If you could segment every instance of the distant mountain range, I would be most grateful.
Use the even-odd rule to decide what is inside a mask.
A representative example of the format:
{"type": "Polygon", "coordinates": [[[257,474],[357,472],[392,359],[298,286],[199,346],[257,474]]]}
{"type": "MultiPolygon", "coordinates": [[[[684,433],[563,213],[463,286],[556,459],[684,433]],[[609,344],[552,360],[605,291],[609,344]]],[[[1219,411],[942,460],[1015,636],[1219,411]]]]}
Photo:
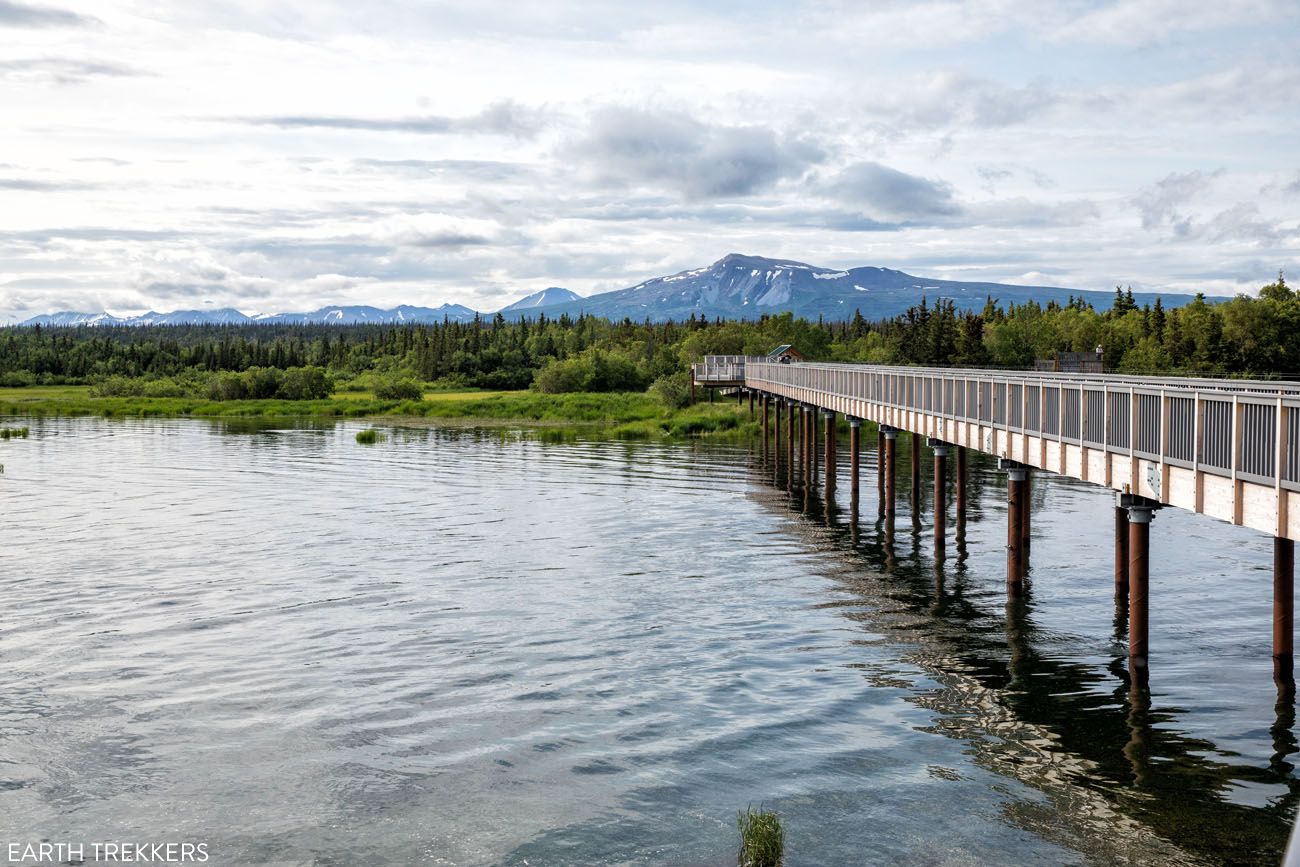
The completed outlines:
{"type": "MultiPolygon", "coordinates": [[[[1064,303],[1071,297],[1082,298],[1102,310],[1111,304],[1114,293],[1057,287],[940,280],[914,276],[901,271],[875,267],[836,270],[793,261],[731,254],[706,267],[655,278],[628,288],[584,297],[564,288],[549,287],[497,311],[508,319],[585,314],[615,319],[651,320],[684,319],[691,315],[728,318],[751,318],[788,311],[807,318],[847,319],[856,311],[871,320],[899,315],[922,300],[952,300],[959,309],[981,309],[989,296],[1005,305],[1030,301],[1064,303]]],[[[288,313],[251,317],[231,308],[154,313],[122,318],[105,313],[61,312],[29,318],[22,325],[64,326],[87,325],[222,324],[321,324],[467,322],[482,314],[462,305],[444,304],[435,308],[402,305],[388,310],[367,306],[330,306],[308,313],[288,313]]],[[[1188,295],[1160,296],[1167,306],[1179,306],[1191,300],[1188,295]]],[[[1155,293],[1133,293],[1138,305],[1155,302],[1155,293]]]]}
{"type": "Polygon", "coordinates": [[[572,302],[581,302],[582,296],[566,288],[554,287],[549,287],[526,297],[501,309],[501,313],[508,316],[517,312],[525,314],[544,308],[572,302]]]}
{"type": "Polygon", "coordinates": [[[474,310],[458,304],[444,304],[436,308],[403,305],[387,310],[369,306],[327,306],[308,313],[284,313],[252,317],[232,308],[205,310],[184,310],[167,313],[151,312],[133,317],[118,317],[105,313],[61,312],[33,317],[18,324],[48,326],[113,325],[132,326],[198,324],[278,324],[441,323],[446,319],[459,322],[471,322],[478,314],[474,310]]]}

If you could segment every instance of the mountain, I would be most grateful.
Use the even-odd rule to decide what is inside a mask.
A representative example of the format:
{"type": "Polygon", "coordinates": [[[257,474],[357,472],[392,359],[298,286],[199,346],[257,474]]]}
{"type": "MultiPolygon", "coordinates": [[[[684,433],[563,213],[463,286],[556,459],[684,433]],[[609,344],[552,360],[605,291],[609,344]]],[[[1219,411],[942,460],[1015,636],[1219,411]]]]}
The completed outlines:
{"type": "Polygon", "coordinates": [[[580,301],[582,297],[571,290],[559,287],[549,287],[502,308],[499,312],[511,319],[510,314],[515,313],[522,314],[536,309],[574,301],[580,301]]]}
{"type": "Polygon", "coordinates": [[[478,313],[462,305],[444,304],[436,308],[403,305],[387,310],[365,305],[349,306],[330,306],[306,313],[292,313],[272,314],[256,317],[256,322],[274,324],[367,324],[440,323],[446,319],[459,322],[468,322],[473,320],[478,313]]]}
{"type": "Polygon", "coordinates": [[[66,327],[86,325],[114,325],[121,324],[123,320],[106,313],[93,313],[66,311],[35,316],[18,324],[24,326],[32,325],[66,327]]]}
{"type": "Polygon", "coordinates": [[[140,316],[119,320],[117,324],[136,325],[218,324],[247,324],[253,322],[252,318],[233,308],[221,308],[212,310],[185,310],[166,313],[149,312],[140,316]]]}
{"type": "MultiPolygon", "coordinates": [[[[1114,293],[1054,287],[937,280],[879,267],[860,267],[840,271],[793,261],[731,254],[706,267],[651,279],[631,287],[558,304],[532,308],[530,312],[553,316],[584,313],[614,319],[683,319],[691,315],[713,318],[757,318],[762,315],[789,311],[808,318],[846,319],[858,310],[869,320],[899,315],[925,298],[931,303],[950,298],[959,309],[981,309],[990,295],[1004,305],[1029,301],[1065,303],[1071,296],[1085,299],[1100,309],[1110,307],[1114,293]]],[[[1161,296],[1169,307],[1192,300],[1189,295],[1161,296]]],[[[1133,293],[1138,305],[1155,301],[1155,293],[1133,293]]]]}
{"type": "Polygon", "coordinates": [[[188,310],[159,313],[153,311],[134,317],[117,317],[107,313],[61,312],[37,316],[24,321],[19,325],[64,326],[96,325],[116,326],[219,324],[344,324],[373,323],[386,324],[412,322],[440,323],[447,319],[458,322],[471,322],[478,313],[462,305],[444,304],[436,308],[403,305],[387,310],[366,306],[344,306],[324,307],[308,313],[283,313],[252,317],[232,308],[208,310],[188,310]]]}
{"type": "MultiPolygon", "coordinates": [[[[927,299],[931,303],[951,299],[958,309],[982,309],[989,296],[1005,306],[1029,301],[1066,303],[1071,297],[1083,299],[1099,309],[1110,308],[1114,292],[932,279],[876,266],[837,270],[786,260],[731,254],[708,266],[648,280],[629,288],[583,297],[565,288],[549,287],[499,310],[507,318],[588,314],[613,319],[653,320],[684,319],[690,316],[755,319],[763,315],[788,311],[807,318],[848,319],[858,310],[870,321],[895,316],[927,299]]],[[[387,310],[369,306],[327,306],[311,312],[271,314],[251,318],[234,309],[180,311],[121,318],[105,313],[61,312],[35,317],[19,324],[48,326],[225,323],[323,324],[472,322],[479,313],[463,305],[445,304],[435,308],[404,305],[387,310]]],[[[1191,295],[1175,294],[1160,297],[1169,308],[1190,302],[1191,295]]],[[[1156,293],[1133,293],[1138,305],[1155,302],[1156,293]]]]}

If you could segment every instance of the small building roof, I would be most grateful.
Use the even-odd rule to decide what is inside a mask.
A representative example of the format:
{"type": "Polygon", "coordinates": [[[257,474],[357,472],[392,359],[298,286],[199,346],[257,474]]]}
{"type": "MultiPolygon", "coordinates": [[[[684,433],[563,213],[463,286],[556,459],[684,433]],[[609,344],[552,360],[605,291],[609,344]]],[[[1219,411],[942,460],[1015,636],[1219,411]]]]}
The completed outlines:
{"type": "Polygon", "coordinates": [[[784,344],[777,347],[768,354],[766,358],[774,359],[786,356],[791,356],[803,359],[803,354],[796,349],[792,344],[784,344]]]}

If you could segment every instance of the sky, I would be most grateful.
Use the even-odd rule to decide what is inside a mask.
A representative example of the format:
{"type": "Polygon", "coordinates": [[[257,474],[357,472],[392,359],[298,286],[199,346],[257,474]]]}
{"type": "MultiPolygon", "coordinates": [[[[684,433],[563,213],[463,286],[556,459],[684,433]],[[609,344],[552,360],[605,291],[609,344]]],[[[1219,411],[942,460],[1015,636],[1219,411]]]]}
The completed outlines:
{"type": "Polygon", "coordinates": [[[327,304],[462,304],[488,312],[550,285],[589,294],[708,264],[733,251],[836,268],[876,265],[944,279],[1221,295],[1255,291],[1283,269],[1300,279],[1300,8],[1295,0],[956,1],[827,3],[574,0],[406,2],[97,0],[93,3],[0,2],[0,323],[61,309],[119,314],[231,306],[252,314],[316,309],[327,304]]]}

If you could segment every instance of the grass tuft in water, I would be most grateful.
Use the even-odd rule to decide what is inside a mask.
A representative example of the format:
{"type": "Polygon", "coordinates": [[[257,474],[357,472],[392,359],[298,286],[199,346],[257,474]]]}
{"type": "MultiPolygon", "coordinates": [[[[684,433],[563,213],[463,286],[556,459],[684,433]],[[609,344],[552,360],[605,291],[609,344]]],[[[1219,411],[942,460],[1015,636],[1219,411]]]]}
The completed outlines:
{"type": "Polygon", "coordinates": [[[784,849],[784,831],[780,817],[776,812],[764,810],[761,804],[757,811],[752,806],[738,812],[738,828],[741,838],[738,859],[738,867],[779,867],[783,863],[784,849]]]}
{"type": "Polygon", "coordinates": [[[7,440],[14,438],[27,438],[29,435],[29,427],[24,427],[18,428],[0,427],[0,439],[7,440]]]}
{"type": "Polygon", "coordinates": [[[378,431],[372,428],[356,432],[355,438],[357,443],[367,445],[374,444],[380,440],[380,435],[378,431]]]}

